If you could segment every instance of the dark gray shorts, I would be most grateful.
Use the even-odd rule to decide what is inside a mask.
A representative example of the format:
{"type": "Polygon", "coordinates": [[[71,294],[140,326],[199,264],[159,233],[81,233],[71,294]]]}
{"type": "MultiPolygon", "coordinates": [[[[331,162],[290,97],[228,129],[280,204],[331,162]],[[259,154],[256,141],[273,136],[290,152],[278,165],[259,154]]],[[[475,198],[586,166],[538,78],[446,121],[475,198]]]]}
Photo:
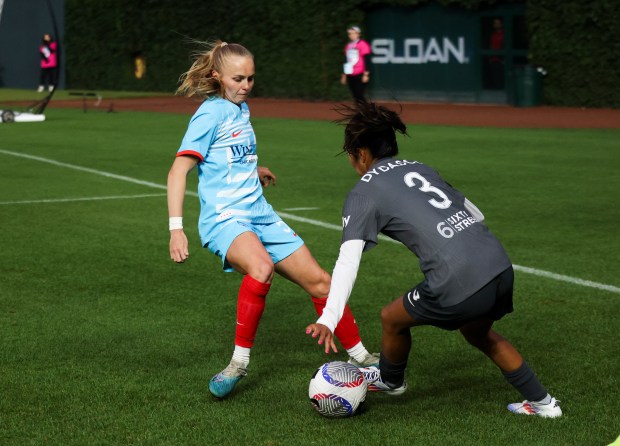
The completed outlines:
{"type": "Polygon", "coordinates": [[[415,321],[423,325],[430,325],[449,330],[455,330],[467,323],[482,318],[489,318],[493,320],[499,320],[505,315],[513,311],[513,304],[512,297],[513,293],[514,275],[513,268],[509,267],[493,279],[478,291],[459,304],[448,307],[443,307],[437,302],[437,298],[426,295],[423,291],[426,287],[418,285],[403,296],[404,307],[415,321]],[[408,299],[407,295],[420,297],[416,299],[408,299]]]}

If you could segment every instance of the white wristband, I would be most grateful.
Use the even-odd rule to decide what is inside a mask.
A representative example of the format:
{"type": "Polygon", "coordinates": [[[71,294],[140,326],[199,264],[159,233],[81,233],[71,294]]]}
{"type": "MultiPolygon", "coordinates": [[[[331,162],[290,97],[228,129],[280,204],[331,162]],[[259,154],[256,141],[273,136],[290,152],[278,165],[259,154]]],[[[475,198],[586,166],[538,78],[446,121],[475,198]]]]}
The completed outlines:
{"type": "Polygon", "coordinates": [[[183,229],[183,217],[170,217],[169,220],[169,230],[172,230],[183,229]]]}

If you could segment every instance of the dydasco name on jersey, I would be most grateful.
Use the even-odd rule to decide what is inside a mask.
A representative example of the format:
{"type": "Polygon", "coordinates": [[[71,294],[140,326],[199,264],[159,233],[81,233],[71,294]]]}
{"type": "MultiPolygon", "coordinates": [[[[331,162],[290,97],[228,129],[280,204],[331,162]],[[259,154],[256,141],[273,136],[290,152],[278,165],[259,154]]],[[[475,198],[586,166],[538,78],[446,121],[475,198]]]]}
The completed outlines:
{"type": "Polygon", "coordinates": [[[370,182],[372,179],[374,177],[398,167],[402,167],[407,165],[411,165],[420,164],[416,161],[398,160],[394,160],[394,162],[388,162],[387,164],[368,170],[366,174],[361,177],[361,181],[370,182]]]}

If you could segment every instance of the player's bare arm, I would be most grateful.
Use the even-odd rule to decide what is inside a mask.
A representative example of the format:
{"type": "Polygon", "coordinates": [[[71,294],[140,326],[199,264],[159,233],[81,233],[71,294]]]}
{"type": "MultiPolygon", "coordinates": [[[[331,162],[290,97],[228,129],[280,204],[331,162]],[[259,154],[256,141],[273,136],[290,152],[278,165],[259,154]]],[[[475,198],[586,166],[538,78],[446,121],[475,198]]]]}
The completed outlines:
{"type": "MultiPolygon", "coordinates": [[[[183,214],[183,206],[186,189],[186,180],[188,172],[196,166],[197,162],[197,158],[186,156],[176,157],[168,175],[167,189],[168,201],[169,218],[174,219],[182,218],[183,214]]],[[[171,259],[178,263],[183,263],[189,256],[188,241],[181,224],[173,226],[171,224],[169,249],[171,259]]]]}

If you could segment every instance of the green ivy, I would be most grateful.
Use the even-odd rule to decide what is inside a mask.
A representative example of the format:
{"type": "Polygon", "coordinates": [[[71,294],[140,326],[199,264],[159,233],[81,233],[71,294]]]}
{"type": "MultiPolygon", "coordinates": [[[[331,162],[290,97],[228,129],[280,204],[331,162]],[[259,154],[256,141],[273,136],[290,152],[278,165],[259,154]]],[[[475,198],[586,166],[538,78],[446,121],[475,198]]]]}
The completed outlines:
{"type": "Polygon", "coordinates": [[[597,0],[585,2],[577,0],[559,2],[554,0],[532,0],[527,3],[527,17],[530,28],[530,58],[536,64],[544,67],[547,73],[544,82],[545,102],[556,105],[595,107],[620,107],[620,16],[617,0],[597,0]]]}
{"type": "MultiPolygon", "coordinates": [[[[191,41],[220,39],[244,44],[254,53],[257,66],[257,83],[253,94],[266,97],[292,97],[310,100],[345,99],[349,94],[339,83],[343,46],[346,41],[345,28],[352,23],[364,23],[364,18],[374,7],[386,5],[411,6],[427,3],[431,0],[365,0],[276,0],[272,1],[238,0],[215,2],[200,0],[169,1],[162,0],[66,0],[65,8],[67,79],[71,88],[174,92],[180,75],[190,67],[190,53],[197,48],[191,41]],[[146,59],[147,71],[145,78],[136,79],[133,72],[133,56],[140,51],[146,59]]],[[[596,0],[585,2],[581,0],[528,0],[526,10],[530,33],[531,62],[544,67],[548,73],[544,81],[545,100],[548,104],[586,106],[620,106],[620,23],[615,0],[596,0]]],[[[440,4],[457,5],[473,10],[483,7],[514,2],[506,0],[437,0],[440,4]]]]}

